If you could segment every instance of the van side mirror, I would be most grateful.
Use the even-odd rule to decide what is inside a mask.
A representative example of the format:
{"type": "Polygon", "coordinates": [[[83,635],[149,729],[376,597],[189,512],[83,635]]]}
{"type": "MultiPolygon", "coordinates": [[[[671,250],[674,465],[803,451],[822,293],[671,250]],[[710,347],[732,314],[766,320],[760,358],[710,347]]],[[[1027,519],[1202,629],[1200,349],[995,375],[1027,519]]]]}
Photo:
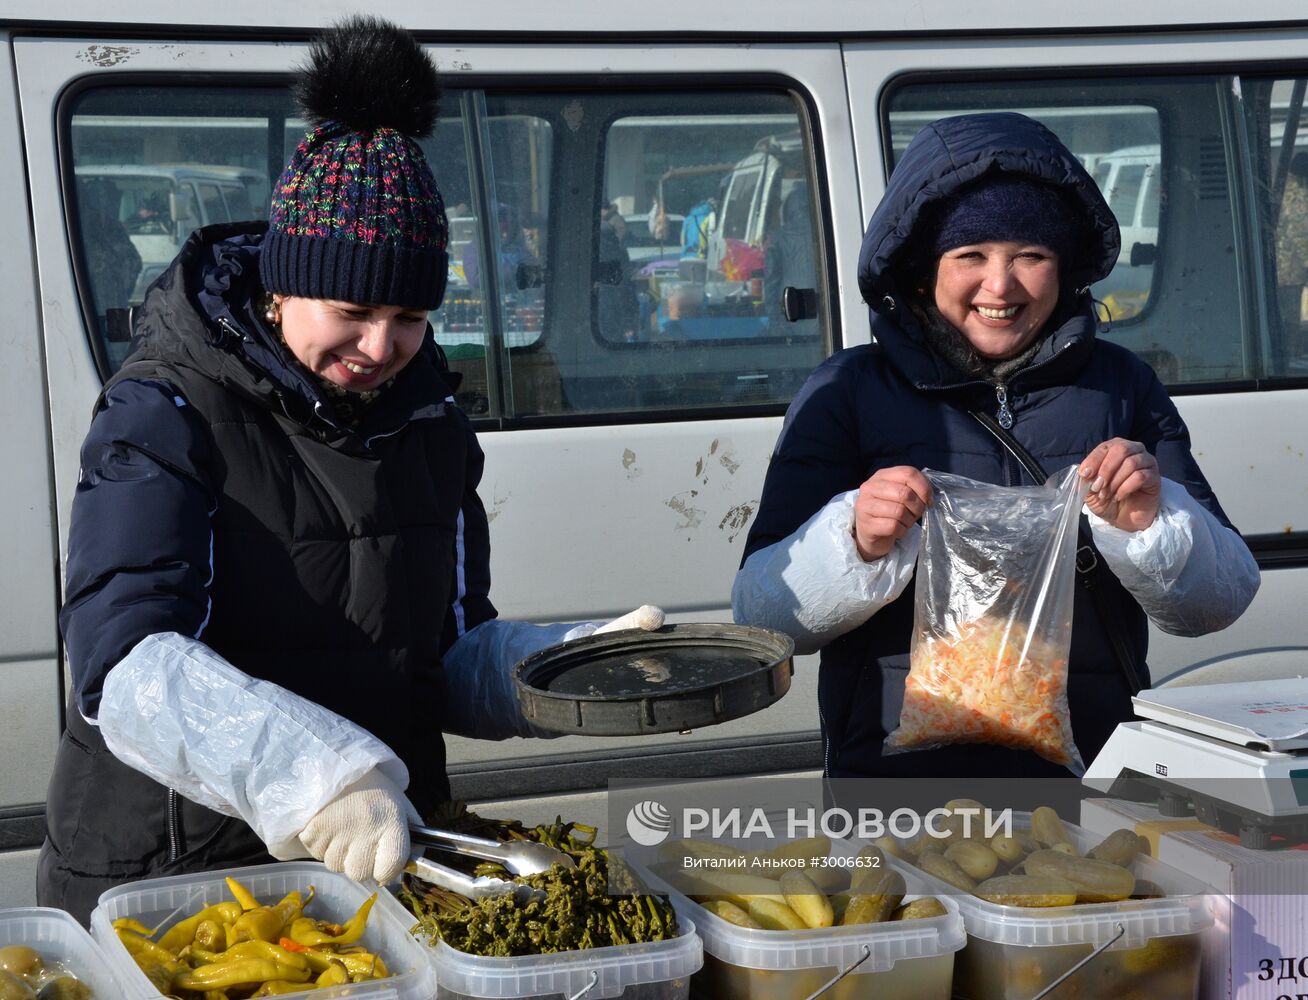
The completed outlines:
{"type": "Polygon", "coordinates": [[[787,321],[793,323],[803,320],[818,318],[818,310],[817,291],[813,288],[798,288],[791,286],[786,286],[782,291],[782,310],[787,321]]]}
{"type": "Polygon", "coordinates": [[[1156,244],[1138,242],[1133,244],[1130,251],[1129,262],[1130,266],[1140,266],[1153,265],[1157,259],[1157,249],[1156,244]]]}

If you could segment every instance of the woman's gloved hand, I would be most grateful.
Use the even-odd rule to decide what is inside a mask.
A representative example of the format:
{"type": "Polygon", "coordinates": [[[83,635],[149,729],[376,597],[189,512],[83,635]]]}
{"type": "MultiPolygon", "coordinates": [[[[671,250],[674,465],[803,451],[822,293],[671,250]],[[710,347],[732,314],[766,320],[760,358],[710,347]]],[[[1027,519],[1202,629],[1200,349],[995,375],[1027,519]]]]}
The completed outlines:
{"type": "Polygon", "coordinates": [[[299,834],[299,840],[308,853],[334,871],[341,872],[357,882],[370,878],[383,885],[395,878],[406,864],[411,850],[408,829],[410,821],[421,822],[421,818],[401,790],[379,770],[373,769],[344,790],[314,815],[299,834]]]}
{"type": "Polygon", "coordinates": [[[643,605],[638,608],[606,623],[585,623],[569,631],[564,637],[565,642],[576,638],[630,629],[639,629],[647,631],[656,631],[664,625],[665,613],[661,608],[653,605],[643,605]]]}

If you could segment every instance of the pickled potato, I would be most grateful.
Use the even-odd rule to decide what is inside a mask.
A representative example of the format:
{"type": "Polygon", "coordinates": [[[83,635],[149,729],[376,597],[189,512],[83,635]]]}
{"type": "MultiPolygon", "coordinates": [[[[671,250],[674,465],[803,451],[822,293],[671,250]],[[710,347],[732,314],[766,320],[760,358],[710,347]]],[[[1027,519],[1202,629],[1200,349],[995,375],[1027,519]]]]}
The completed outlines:
{"type": "Polygon", "coordinates": [[[45,965],[38,951],[23,945],[8,945],[0,949],[0,970],[20,976],[29,976],[41,971],[45,965]]]}
{"type": "Polygon", "coordinates": [[[0,948],[0,1000],[92,1000],[92,990],[57,966],[48,966],[38,951],[24,945],[14,944],[0,948]]]}
{"type": "Polygon", "coordinates": [[[8,971],[0,970],[0,1000],[35,1000],[35,992],[25,979],[8,971]]]}

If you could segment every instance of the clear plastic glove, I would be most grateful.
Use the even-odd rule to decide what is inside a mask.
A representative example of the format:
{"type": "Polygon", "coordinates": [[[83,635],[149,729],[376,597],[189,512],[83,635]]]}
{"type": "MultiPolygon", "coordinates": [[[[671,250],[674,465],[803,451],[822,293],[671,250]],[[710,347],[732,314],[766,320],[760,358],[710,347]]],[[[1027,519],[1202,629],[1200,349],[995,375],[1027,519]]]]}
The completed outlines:
{"type": "Polygon", "coordinates": [[[372,879],[383,886],[397,877],[410,856],[409,822],[421,823],[421,817],[399,788],[379,770],[373,769],[347,788],[314,815],[299,834],[299,840],[307,852],[331,869],[357,881],[372,879]]]}
{"type": "Polygon", "coordinates": [[[600,633],[630,628],[656,630],[664,624],[664,611],[654,606],[646,605],[609,622],[590,622],[541,625],[495,619],[483,623],[460,637],[446,653],[443,660],[448,701],[446,732],[479,739],[500,740],[515,736],[548,738],[558,735],[537,730],[522,716],[512,670],[526,657],[546,647],[600,633]]]}

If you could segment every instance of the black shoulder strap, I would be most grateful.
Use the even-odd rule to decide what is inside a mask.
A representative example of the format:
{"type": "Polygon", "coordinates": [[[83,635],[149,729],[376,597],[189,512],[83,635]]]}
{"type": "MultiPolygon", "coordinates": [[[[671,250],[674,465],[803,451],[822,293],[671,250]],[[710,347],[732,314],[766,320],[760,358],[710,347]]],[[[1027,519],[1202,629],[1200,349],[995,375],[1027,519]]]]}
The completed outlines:
{"type": "MultiPolygon", "coordinates": [[[[1142,687],[1134,655],[1120,622],[1109,606],[1106,594],[1101,586],[1102,578],[1108,571],[1101,561],[1086,519],[1082,516],[1078,521],[1078,535],[1079,547],[1076,554],[1076,568],[1078,579],[1090,598],[1119,664],[1132,696],[1138,694],[1142,687]]],[[[1037,484],[1044,484],[1049,476],[1038,461],[1007,431],[990,414],[972,409],[969,414],[991,433],[1018,461],[1037,484]]]]}

